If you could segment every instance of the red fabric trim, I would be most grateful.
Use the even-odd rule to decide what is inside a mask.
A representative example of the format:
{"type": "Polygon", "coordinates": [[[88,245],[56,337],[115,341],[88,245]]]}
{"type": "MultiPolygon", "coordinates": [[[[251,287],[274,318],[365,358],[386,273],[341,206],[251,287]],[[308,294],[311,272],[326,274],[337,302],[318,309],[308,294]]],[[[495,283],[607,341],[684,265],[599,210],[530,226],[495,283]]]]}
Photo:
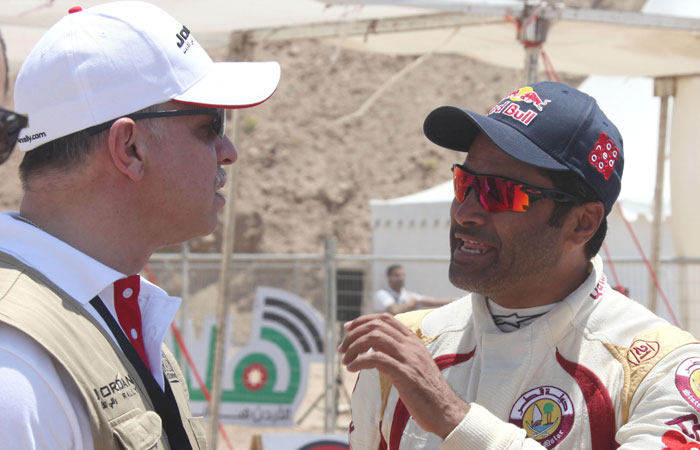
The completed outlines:
{"type": "Polygon", "coordinates": [[[585,400],[588,413],[591,441],[591,450],[606,450],[618,447],[615,441],[615,416],[611,398],[604,384],[591,370],[581,365],[565,359],[557,349],[556,354],[557,360],[564,370],[572,376],[581,389],[585,400]]]}
{"type": "Polygon", "coordinates": [[[381,439],[380,444],[378,448],[378,450],[387,450],[387,443],[381,431],[382,427],[382,421],[380,421],[379,426],[380,437],[381,439]]]}
{"type": "Polygon", "coordinates": [[[399,397],[394,412],[394,416],[392,420],[389,443],[390,443],[390,450],[398,450],[402,434],[410,417],[410,414],[402,401],[399,397]]]}
{"type": "MultiPolygon", "coordinates": [[[[399,398],[396,405],[392,422],[389,441],[389,450],[398,450],[402,434],[410,417],[410,415],[402,400],[399,398]]],[[[470,360],[475,354],[476,346],[471,352],[464,354],[445,354],[434,358],[434,361],[441,371],[447,368],[470,360]]]]}
{"type": "Polygon", "coordinates": [[[114,291],[114,306],[118,321],[125,334],[149,370],[150,372],[150,367],[145,348],[142,333],[142,317],[138,301],[140,289],[140,275],[134,275],[129,277],[115,281],[113,285],[114,291]],[[131,294],[127,297],[123,296],[126,289],[131,289],[131,294]],[[133,337],[132,330],[136,331],[136,338],[133,337]]]}
{"type": "Polygon", "coordinates": [[[360,373],[358,372],[354,385],[352,391],[352,393],[354,393],[356,389],[357,385],[359,381],[360,373]]]}
{"type": "Polygon", "coordinates": [[[448,354],[437,356],[434,360],[438,367],[441,371],[447,368],[461,363],[469,360],[473,357],[476,347],[472,351],[466,354],[448,354]]]}
{"type": "Polygon", "coordinates": [[[276,87],[274,92],[266,98],[258,102],[249,104],[237,105],[216,105],[212,104],[204,103],[193,102],[180,100],[173,98],[171,101],[183,104],[205,107],[221,109],[242,109],[254,107],[259,105],[269,100],[276,91],[276,87]]]}

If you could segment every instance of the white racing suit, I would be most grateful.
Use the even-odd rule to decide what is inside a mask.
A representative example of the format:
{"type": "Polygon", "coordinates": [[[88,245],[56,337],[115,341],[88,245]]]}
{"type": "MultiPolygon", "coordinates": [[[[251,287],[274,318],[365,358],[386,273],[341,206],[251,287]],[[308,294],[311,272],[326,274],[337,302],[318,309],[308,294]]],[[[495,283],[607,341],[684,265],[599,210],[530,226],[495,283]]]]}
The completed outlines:
{"type": "Polygon", "coordinates": [[[483,296],[472,294],[439,309],[409,313],[399,316],[424,342],[450,385],[471,407],[467,415],[445,440],[421,429],[411,417],[389,379],[374,369],[360,372],[352,398],[352,421],[350,427],[350,443],[353,450],[466,449],[641,449],[700,450],[700,445],[694,444],[700,435],[700,344],[690,334],[680,330],[611,288],[602,272],[602,260],[597,256],[593,261],[591,274],[581,286],[547,313],[526,327],[509,333],[502,332],[494,324],[483,296]]]}

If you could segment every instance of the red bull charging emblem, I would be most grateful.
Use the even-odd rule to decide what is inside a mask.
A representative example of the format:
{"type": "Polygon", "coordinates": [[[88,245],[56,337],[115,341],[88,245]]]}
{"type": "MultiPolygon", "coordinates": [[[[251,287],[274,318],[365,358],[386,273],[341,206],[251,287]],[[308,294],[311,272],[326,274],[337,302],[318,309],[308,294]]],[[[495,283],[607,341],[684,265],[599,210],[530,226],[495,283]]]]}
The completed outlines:
{"type": "Polygon", "coordinates": [[[548,99],[543,99],[536,93],[532,87],[527,86],[512,92],[505,97],[495,106],[489,111],[488,115],[495,114],[503,114],[527,126],[536,118],[538,114],[535,110],[542,112],[544,106],[552,101],[548,99]],[[522,108],[526,104],[532,105],[536,109],[526,108],[522,108]]]}
{"type": "Polygon", "coordinates": [[[522,102],[530,104],[534,106],[538,111],[542,112],[544,106],[551,102],[549,99],[543,99],[536,93],[532,87],[526,86],[512,92],[505,97],[514,102],[522,102]]]}
{"type": "Polygon", "coordinates": [[[574,410],[570,397],[564,391],[552,386],[543,386],[532,389],[521,396],[516,402],[511,410],[509,421],[527,432],[527,437],[535,440],[548,449],[552,448],[567,436],[571,429],[574,421],[574,410]]]}

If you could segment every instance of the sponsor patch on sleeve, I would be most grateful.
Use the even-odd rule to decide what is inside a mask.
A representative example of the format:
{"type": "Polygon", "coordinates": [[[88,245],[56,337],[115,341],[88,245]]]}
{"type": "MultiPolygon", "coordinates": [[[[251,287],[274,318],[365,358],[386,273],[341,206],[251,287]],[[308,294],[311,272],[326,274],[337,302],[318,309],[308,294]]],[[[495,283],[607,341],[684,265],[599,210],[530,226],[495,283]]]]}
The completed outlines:
{"type": "Polygon", "coordinates": [[[681,395],[693,408],[700,412],[700,357],[691,357],[681,362],[676,371],[675,381],[676,386],[681,395]]]}

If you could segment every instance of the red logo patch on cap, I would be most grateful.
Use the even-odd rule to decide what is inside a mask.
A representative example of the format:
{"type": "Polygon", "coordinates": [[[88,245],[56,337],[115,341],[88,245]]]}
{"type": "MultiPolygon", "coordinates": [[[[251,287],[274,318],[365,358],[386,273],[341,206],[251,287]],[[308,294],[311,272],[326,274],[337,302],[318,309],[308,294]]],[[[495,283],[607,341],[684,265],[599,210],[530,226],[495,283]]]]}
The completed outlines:
{"type": "Polygon", "coordinates": [[[594,148],[589,155],[589,163],[608,180],[612,174],[616,162],[619,158],[619,149],[609,137],[606,133],[602,132],[599,136],[594,148]]]}

